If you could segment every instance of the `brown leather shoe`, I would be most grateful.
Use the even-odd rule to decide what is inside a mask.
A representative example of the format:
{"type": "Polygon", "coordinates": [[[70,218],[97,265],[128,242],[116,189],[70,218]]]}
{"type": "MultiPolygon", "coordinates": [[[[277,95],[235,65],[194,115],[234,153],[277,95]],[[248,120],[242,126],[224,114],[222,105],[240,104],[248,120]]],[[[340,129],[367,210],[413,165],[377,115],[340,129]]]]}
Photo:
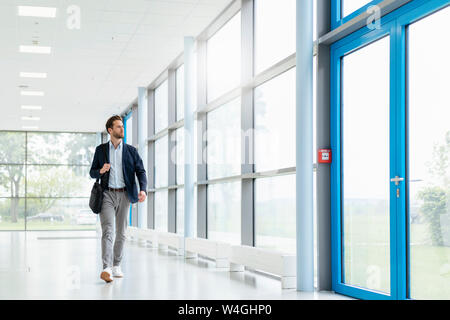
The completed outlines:
{"type": "Polygon", "coordinates": [[[113,281],[113,278],[111,277],[111,273],[109,272],[105,269],[101,274],[100,277],[101,279],[108,283],[113,281]]]}

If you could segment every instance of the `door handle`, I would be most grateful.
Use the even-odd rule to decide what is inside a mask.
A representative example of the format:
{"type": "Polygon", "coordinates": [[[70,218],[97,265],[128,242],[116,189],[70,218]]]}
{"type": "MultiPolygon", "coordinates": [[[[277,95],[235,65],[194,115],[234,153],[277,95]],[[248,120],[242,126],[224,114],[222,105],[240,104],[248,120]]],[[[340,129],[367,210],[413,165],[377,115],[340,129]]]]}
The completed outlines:
{"type": "Polygon", "coordinates": [[[390,180],[391,182],[395,182],[395,185],[399,185],[400,180],[401,181],[404,181],[404,178],[396,176],[395,178],[391,178],[390,180]]]}

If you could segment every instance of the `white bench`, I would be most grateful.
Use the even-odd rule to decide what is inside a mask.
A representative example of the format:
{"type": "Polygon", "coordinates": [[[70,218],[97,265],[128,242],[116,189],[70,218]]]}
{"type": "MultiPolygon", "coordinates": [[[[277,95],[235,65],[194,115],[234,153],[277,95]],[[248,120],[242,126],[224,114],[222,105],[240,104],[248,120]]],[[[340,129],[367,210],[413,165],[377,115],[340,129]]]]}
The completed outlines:
{"type": "Polygon", "coordinates": [[[157,240],[159,249],[168,249],[169,247],[173,248],[177,250],[177,255],[184,255],[184,236],[183,236],[179,234],[167,232],[158,232],[157,240]]]}
{"type": "Polygon", "coordinates": [[[229,267],[229,263],[228,258],[230,250],[230,245],[226,243],[200,238],[185,238],[185,259],[194,258],[199,254],[215,260],[217,268],[225,268],[229,267]]]}
{"type": "Polygon", "coordinates": [[[281,283],[282,289],[296,288],[296,255],[289,255],[278,251],[241,245],[242,246],[231,246],[229,259],[230,263],[230,272],[241,272],[245,270],[244,266],[270,273],[281,277],[281,283]]]}

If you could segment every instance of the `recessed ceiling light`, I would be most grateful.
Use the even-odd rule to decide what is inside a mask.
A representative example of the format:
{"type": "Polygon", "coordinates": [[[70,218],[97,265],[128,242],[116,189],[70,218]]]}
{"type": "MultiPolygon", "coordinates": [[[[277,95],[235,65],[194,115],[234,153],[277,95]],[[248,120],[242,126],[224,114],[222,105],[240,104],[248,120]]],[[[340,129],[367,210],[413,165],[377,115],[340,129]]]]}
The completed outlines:
{"type": "Polygon", "coordinates": [[[20,45],[19,50],[19,52],[23,53],[27,53],[46,54],[51,54],[51,47],[45,46],[32,46],[20,45]]]}
{"type": "Polygon", "coordinates": [[[24,96],[44,96],[44,92],[40,91],[21,91],[21,95],[24,96]]]}
{"type": "Polygon", "coordinates": [[[38,73],[24,72],[20,72],[20,77],[25,78],[39,78],[44,79],[42,78],[47,78],[47,73],[38,73]]]}
{"type": "Polygon", "coordinates": [[[23,120],[30,121],[39,121],[40,119],[40,117],[32,117],[28,116],[24,116],[20,118],[23,120]]]}
{"type": "Polygon", "coordinates": [[[22,105],[21,108],[25,110],[42,110],[42,106],[32,105],[22,105]]]}
{"type": "Polygon", "coordinates": [[[43,7],[23,6],[18,6],[18,15],[21,16],[38,17],[51,18],[55,18],[56,16],[56,10],[58,9],[51,7],[43,7]]]}
{"type": "Polygon", "coordinates": [[[28,130],[37,130],[40,128],[37,126],[22,126],[23,129],[28,130]]]}

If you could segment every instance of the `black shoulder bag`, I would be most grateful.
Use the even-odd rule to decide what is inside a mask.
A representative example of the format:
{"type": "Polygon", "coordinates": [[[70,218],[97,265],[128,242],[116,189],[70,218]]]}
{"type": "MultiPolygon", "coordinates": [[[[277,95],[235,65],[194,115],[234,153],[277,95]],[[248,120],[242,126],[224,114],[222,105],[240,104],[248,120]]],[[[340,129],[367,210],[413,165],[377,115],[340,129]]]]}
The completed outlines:
{"type": "MultiPolygon", "coordinates": [[[[101,211],[103,199],[103,189],[100,180],[100,184],[99,182],[99,178],[97,178],[96,181],[93,186],[91,192],[90,200],[89,201],[89,205],[91,209],[95,214],[99,214],[101,211]]],[[[105,159],[105,163],[107,163],[107,160],[105,148],[103,146],[104,155],[105,159]]],[[[101,181],[101,176],[100,179],[101,181]]]]}

